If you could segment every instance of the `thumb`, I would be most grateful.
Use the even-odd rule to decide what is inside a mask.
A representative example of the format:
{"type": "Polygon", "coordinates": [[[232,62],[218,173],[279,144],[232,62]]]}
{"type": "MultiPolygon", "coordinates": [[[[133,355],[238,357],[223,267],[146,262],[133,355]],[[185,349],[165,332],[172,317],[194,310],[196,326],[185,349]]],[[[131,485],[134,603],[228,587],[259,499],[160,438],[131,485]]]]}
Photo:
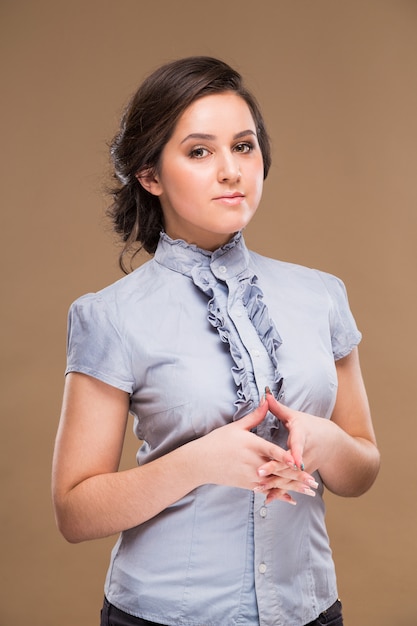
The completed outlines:
{"type": "Polygon", "coordinates": [[[236,423],[242,428],[249,431],[253,429],[263,421],[268,411],[268,403],[263,397],[260,404],[256,409],[239,420],[236,423]]]}
{"type": "Polygon", "coordinates": [[[285,424],[289,422],[292,415],[292,410],[274,398],[268,386],[265,390],[267,402],[269,406],[269,410],[281,421],[285,424]]]}
{"type": "Polygon", "coordinates": [[[304,470],[303,454],[305,445],[305,436],[302,432],[298,432],[298,429],[294,428],[293,430],[291,427],[288,441],[288,445],[295,463],[295,464],[299,469],[304,470]]]}

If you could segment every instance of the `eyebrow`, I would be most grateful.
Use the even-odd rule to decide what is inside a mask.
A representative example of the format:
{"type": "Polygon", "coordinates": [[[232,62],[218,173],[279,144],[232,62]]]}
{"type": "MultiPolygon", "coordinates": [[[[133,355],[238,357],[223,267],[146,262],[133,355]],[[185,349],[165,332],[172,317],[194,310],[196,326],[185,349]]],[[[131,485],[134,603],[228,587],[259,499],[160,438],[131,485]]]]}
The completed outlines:
{"type": "MultiPolygon", "coordinates": [[[[212,141],[216,139],[216,136],[214,135],[202,133],[191,133],[184,138],[181,142],[181,144],[185,142],[190,139],[210,140],[212,141]]],[[[252,130],[248,129],[235,134],[233,137],[234,140],[250,135],[256,136],[256,133],[252,130]]]]}

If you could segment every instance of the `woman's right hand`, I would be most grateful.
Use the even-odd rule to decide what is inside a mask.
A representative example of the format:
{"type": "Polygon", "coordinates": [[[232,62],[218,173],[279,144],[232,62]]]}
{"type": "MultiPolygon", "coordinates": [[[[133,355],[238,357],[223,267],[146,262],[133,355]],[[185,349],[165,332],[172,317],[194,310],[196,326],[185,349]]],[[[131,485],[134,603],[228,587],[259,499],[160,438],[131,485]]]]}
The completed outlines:
{"type": "Polygon", "coordinates": [[[295,502],[288,492],[293,491],[313,496],[315,492],[310,488],[318,486],[311,474],[298,469],[290,452],[260,437],[251,431],[262,422],[268,411],[268,403],[264,400],[259,407],[241,419],[216,429],[202,438],[198,442],[198,456],[197,461],[200,484],[211,483],[232,486],[263,492],[268,500],[279,499],[295,504],[295,502]],[[273,489],[263,487],[263,476],[258,469],[269,460],[275,460],[274,485],[273,489]]]}

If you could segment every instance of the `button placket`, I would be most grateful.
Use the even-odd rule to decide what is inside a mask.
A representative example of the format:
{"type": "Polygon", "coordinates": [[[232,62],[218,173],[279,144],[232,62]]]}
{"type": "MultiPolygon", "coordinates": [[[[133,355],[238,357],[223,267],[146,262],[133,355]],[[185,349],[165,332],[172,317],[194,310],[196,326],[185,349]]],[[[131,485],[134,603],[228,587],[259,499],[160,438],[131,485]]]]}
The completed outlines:
{"type": "MultiPolygon", "coordinates": [[[[247,356],[249,369],[253,372],[254,380],[256,387],[256,393],[260,395],[263,391],[266,385],[271,385],[274,376],[273,367],[265,348],[261,342],[256,330],[251,321],[248,317],[243,303],[241,297],[236,294],[231,302],[229,302],[230,310],[230,315],[234,323],[242,344],[246,348],[245,352],[247,356]]],[[[231,293],[233,293],[233,286],[227,281],[231,293]]]]}

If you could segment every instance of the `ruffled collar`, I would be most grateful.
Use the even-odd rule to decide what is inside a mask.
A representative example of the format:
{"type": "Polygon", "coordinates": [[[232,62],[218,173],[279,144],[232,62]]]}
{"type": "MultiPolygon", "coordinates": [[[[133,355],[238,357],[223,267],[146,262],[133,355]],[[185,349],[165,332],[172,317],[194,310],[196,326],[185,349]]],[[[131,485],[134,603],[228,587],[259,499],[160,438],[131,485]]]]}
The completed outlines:
{"type": "Polygon", "coordinates": [[[236,233],[228,243],[212,252],[200,248],[181,239],[171,239],[165,232],[161,232],[159,243],[154,257],[157,262],[172,270],[183,274],[191,278],[196,275],[197,267],[201,270],[210,269],[214,275],[223,280],[236,276],[247,269],[249,262],[249,254],[241,232],[236,233]]]}

